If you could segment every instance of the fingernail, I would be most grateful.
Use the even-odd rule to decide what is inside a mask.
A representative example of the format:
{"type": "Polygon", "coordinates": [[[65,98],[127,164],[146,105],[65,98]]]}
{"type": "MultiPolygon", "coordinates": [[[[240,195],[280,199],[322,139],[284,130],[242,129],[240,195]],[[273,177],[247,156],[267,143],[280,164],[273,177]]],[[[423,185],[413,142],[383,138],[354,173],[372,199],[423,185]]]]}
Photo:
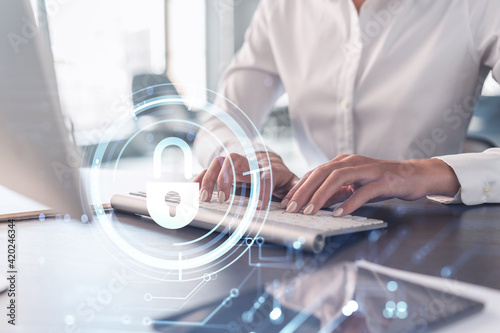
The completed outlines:
{"type": "Polygon", "coordinates": [[[295,211],[297,207],[297,203],[294,201],[292,202],[288,205],[288,206],[286,210],[286,212],[293,212],[295,211]]]}
{"type": "Polygon", "coordinates": [[[223,191],[219,191],[218,194],[218,198],[220,203],[221,203],[225,202],[225,193],[223,191]]]}
{"type": "Polygon", "coordinates": [[[314,209],[314,205],[312,203],[308,205],[305,209],[303,213],[303,214],[308,215],[310,215],[314,209]]]}
{"type": "Polygon", "coordinates": [[[339,207],[333,211],[333,216],[335,217],[339,217],[344,211],[344,209],[340,207],[339,207]]]}
{"type": "Polygon", "coordinates": [[[208,192],[207,190],[203,190],[200,197],[201,202],[206,202],[208,198],[208,192]]]}
{"type": "Polygon", "coordinates": [[[286,208],[286,207],[290,200],[287,198],[285,198],[280,204],[280,208],[286,208]]]}
{"type": "Polygon", "coordinates": [[[262,204],[262,202],[260,199],[257,204],[257,208],[261,208],[262,204]]]}

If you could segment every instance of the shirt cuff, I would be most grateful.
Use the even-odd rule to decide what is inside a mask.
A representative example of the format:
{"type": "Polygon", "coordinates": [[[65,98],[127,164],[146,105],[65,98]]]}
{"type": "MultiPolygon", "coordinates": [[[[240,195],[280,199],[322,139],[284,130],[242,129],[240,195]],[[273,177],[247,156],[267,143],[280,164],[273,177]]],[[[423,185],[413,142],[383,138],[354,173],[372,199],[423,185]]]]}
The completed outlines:
{"type": "Polygon", "coordinates": [[[433,195],[427,196],[427,198],[433,201],[444,204],[460,204],[462,203],[461,198],[461,189],[459,189],[459,190],[455,196],[453,197],[444,196],[440,195],[433,195]]]}
{"type": "Polygon", "coordinates": [[[493,148],[481,153],[472,153],[442,156],[436,157],[449,165],[454,171],[459,181],[461,188],[455,197],[437,201],[445,203],[454,203],[461,202],[467,205],[475,205],[485,203],[500,203],[500,148],[493,148]]]}

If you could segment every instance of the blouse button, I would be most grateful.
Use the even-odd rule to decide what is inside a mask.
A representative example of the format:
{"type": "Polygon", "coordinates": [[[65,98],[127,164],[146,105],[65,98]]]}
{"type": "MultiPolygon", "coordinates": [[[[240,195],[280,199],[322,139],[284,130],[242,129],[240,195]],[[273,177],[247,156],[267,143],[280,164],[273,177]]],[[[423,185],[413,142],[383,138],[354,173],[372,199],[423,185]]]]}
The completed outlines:
{"type": "Polygon", "coordinates": [[[486,195],[490,194],[491,190],[491,188],[487,183],[483,188],[483,194],[486,195]]]}

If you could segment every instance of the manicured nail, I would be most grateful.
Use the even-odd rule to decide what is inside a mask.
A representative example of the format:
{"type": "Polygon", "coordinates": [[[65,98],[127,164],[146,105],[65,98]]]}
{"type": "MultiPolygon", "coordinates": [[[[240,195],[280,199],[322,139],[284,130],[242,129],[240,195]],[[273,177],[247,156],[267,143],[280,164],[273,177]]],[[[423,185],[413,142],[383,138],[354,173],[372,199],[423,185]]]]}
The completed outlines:
{"type": "Polygon", "coordinates": [[[218,194],[218,198],[220,203],[226,202],[225,201],[225,193],[223,191],[219,191],[218,194]]]}
{"type": "Polygon", "coordinates": [[[335,217],[339,217],[344,211],[344,209],[340,207],[339,207],[333,211],[333,216],[335,217]]]}
{"type": "Polygon", "coordinates": [[[208,191],[204,189],[201,194],[200,198],[201,202],[206,202],[208,199],[208,191]]]}
{"type": "Polygon", "coordinates": [[[260,199],[257,204],[257,208],[261,208],[262,204],[262,202],[260,199]]]}
{"type": "Polygon", "coordinates": [[[314,209],[314,205],[312,203],[308,205],[304,210],[303,214],[308,215],[310,215],[314,209]]]}
{"type": "Polygon", "coordinates": [[[293,212],[295,211],[297,207],[297,203],[294,201],[292,202],[288,205],[288,206],[286,210],[286,212],[293,212]]]}
{"type": "Polygon", "coordinates": [[[287,198],[285,198],[280,204],[280,208],[284,209],[284,207],[285,209],[290,200],[287,198]]]}

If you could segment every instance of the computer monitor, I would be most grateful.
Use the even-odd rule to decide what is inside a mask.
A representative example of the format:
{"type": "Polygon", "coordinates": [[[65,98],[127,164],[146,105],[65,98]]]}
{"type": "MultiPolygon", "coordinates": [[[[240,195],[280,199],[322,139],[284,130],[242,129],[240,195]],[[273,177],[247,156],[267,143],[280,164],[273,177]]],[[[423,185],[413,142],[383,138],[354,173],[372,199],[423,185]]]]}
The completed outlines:
{"type": "MultiPolygon", "coordinates": [[[[51,207],[61,214],[69,214],[72,218],[80,220],[85,212],[86,202],[80,180],[79,169],[82,160],[81,153],[71,141],[69,133],[65,126],[60,107],[55,73],[50,48],[38,31],[29,0],[1,0],[0,5],[0,161],[0,184],[51,207]]],[[[83,220],[88,220],[84,215],[83,220]]]]}

